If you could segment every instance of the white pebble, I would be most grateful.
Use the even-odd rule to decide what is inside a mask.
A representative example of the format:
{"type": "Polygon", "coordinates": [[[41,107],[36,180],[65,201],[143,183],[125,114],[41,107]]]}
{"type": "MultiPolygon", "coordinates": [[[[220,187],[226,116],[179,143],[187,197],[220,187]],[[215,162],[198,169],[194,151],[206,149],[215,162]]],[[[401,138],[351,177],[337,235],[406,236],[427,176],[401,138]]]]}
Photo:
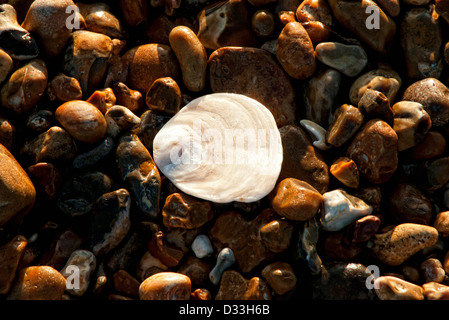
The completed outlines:
{"type": "Polygon", "coordinates": [[[194,240],[192,244],[192,249],[195,254],[197,258],[203,258],[213,253],[213,248],[211,243],[209,239],[206,235],[202,234],[199,234],[194,240]]]}

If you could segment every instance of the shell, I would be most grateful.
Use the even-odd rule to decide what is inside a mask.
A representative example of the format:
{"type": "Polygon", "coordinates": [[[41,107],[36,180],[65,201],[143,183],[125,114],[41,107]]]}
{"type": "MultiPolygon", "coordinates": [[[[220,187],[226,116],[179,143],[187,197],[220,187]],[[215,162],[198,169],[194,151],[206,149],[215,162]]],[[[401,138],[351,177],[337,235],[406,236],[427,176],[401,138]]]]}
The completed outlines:
{"type": "Polygon", "coordinates": [[[187,194],[217,203],[242,202],[254,202],[264,197],[274,188],[280,172],[283,156],[281,137],[272,113],[263,105],[255,100],[244,95],[227,93],[214,93],[197,98],[189,103],[167,122],[154,138],[153,145],[153,152],[155,163],[162,172],[174,185],[187,194]]]}

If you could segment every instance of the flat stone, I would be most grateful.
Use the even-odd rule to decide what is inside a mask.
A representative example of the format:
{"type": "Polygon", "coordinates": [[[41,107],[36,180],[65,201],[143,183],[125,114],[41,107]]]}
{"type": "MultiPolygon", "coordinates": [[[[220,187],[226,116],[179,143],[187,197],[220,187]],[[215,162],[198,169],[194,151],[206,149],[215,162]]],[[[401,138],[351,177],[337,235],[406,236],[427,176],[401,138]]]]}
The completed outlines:
{"type": "Polygon", "coordinates": [[[268,286],[264,280],[258,277],[254,277],[249,280],[245,278],[239,273],[233,270],[229,270],[224,272],[221,280],[220,287],[219,291],[215,297],[216,300],[271,300],[271,294],[268,286]]]}
{"type": "Polygon", "coordinates": [[[67,280],[66,291],[75,296],[83,296],[87,291],[89,287],[90,281],[97,264],[95,255],[91,252],[87,250],[75,250],[70,256],[61,272],[61,273],[67,280]]]}
{"type": "Polygon", "coordinates": [[[333,120],[328,129],[326,135],[326,141],[327,143],[336,147],[340,147],[350,140],[362,125],[364,122],[364,116],[360,110],[360,109],[348,104],[344,104],[335,110],[333,117],[333,120]]]}
{"type": "Polygon", "coordinates": [[[8,242],[0,247],[0,294],[4,295],[8,293],[11,287],[16,274],[17,269],[20,261],[23,255],[28,242],[26,238],[21,235],[17,235],[8,242]]]}
{"type": "Polygon", "coordinates": [[[66,288],[66,280],[62,274],[53,268],[48,266],[31,266],[21,269],[18,273],[13,286],[7,297],[7,300],[61,300],[66,288]]]}
{"type": "Polygon", "coordinates": [[[315,48],[316,58],[320,61],[328,66],[333,68],[350,77],[355,77],[364,69],[368,62],[368,58],[363,48],[357,45],[347,45],[336,42],[320,42],[315,48]]]}
{"type": "Polygon", "coordinates": [[[377,297],[381,300],[424,300],[424,292],[423,288],[417,285],[412,283],[393,276],[382,276],[375,279],[374,286],[377,297]]]}
{"type": "Polygon", "coordinates": [[[374,256],[383,263],[390,266],[398,266],[422,249],[432,246],[438,241],[438,232],[434,227],[411,223],[404,223],[393,227],[388,231],[374,235],[370,249],[374,256]]]}
{"type": "Polygon", "coordinates": [[[189,300],[191,292],[191,281],[189,277],[180,273],[170,272],[160,272],[149,277],[142,282],[139,287],[139,296],[141,300],[189,300]]]}
{"type": "Polygon", "coordinates": [[[4,225],[17,216],[22,217],[28,213],[33,207],[35,203],[36,193],[34,185],[25,171],[10,152],[4,146],[0,144],[0,204],[1,208],[0,215],[0,226],[4,225]]]}
{"type": "Polygon", "coordinates": [[[223,92],[243,94],[252,98],[258,101],[268,108],[272,113],[278,126],[281,126],[295,121],[295,93],[290,80],[287,75],[270,53],[262,49],[246,47],[223,47],[211,53],[208,60],[210,85],[212,92],[223,92]]]}

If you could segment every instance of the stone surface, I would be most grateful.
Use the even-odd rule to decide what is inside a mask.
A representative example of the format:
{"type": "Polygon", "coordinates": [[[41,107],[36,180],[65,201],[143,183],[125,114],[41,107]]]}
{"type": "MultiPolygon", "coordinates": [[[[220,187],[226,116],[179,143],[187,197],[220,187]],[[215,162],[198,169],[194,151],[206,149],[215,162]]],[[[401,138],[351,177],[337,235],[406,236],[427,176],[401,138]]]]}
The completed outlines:
{"type": "Polygon", "coordinates": [[[48,77],[48,73],[46,65],[44,61],[40,59],[33,59],[13,72],[8,80],[6,81],[1,89],[0,94],[2,108],[7,109],[17,114],[23,114],[27,112],[40,100],[44,93],[47,85],[48,77]]]}
{"type": "Polygon", "coordinates": [[[424,300],[423,288],[417,285],[412,283],[393,276],[381,276],[376,279],[374,283],[375,288],[378,287],[375,290],[377,297],[381,300],[424,300]]]}
{"type": "Polygon", "coordinates": [[[0,85],[5,81],[10,73],[13,69],[13,61],[12,59],[4,50],[0,49],[0,85]]]}
{"type": "Polygon", "coordinates": [[[47,90],[47,94],[50,100],[51,101],[66,102],[72,100],[78,100],[82,99],[83,93],[79,82],[76,78],[67,76],[62,73],[60,73],[48,82],[47,90]]]}
{"type": "Polygon", "coordinates": [[[182,96],[181,91],[177,83],[172,78],[168,77],[163,77],[155,80],[149,89],[146,96],[146,104],[150,110],[159,111],[172,115],[177,113],[181,109],[182,105],[182,96]]]}
{"type": "Polygon", "coordinates": [[[245,278],[239,273],[233,270],[229,270],[224,272],[220,285],[220,289],[215,297],[216,300],[271,300],[271,294],[267,285],[264,280],[258,277],[254,277],[249,280],[245,278]]]}
{"type": "Polygon", "coordinates": [[[411,223],[404,223],[396,226],[385,232],[376,234],[372,239],[372,245],[370,249],[377,259],[378,259],[383,263],[390,266],[398,266],[422,249],[432,246],[438,241],[438,232],[434,227],[411,223]]]}
{"type": "Polygon", "coordinates": [[[262,49],[245,47],[223,47],[210,54],[208,62],[209,70],[209,81],[212,92],[224,92],[244,94],[260,102],[268,108],[272,113],[278,126],[281,126],[295,121],[295,93],[291,81],[285,72],[273,58],[270,53],[262,49]]]}
{"type": "Polygon", "coordinates": [[[327,191],[329,184],[329,170],[328,165],[324,162],[324,158],[320,151],[314,148],[310,139],[304,131],[299,126],[293,125],[287,125],[280,128],[283,150],[283,161],[281,170],[278,181],[281,181],[287,178],[293,178],[307,182],[313,187],[321,193],[327,191]]]}
{"type": "Polygon", "coordinates": [[[296,288],[297,281],[297,277],[291,265],[285,262],[273,262],[265,267],[261,272],[262,275],[276,294],[282,295],[296,288]]]}
{"type": "Polygon", "coordinates": [[[168,45],[151,43],[138,46],[128,50],[123,57],[124,61],[128,64],[128,68],[127,85],[131,88],[140,91],[144,95],[146,94],[151,85],[156,79],[169,76],[176,81],[179,73],[178,63],[172,49],[168,45]]]}
{"type": "Polygon", "coordinates": [[[191,292],[191,282],[190,278],[182,274],[173,272],[160,272],[149,277],[142,282],[139,287],[139,296],[141,300],[189,300],[191,292]]]}
{"type": "Polygon", "coordinates": [[[106,133],[107,127],[106,121],[102,113],[93,105],[87,102],[80,100],[73,100],[63,104],[56,109],[55,116],[57,120],[72,137],[79,141],[86,143],[94,143],[103,138],[106,133]]]}
{"type": "Polygon", "coordinates": [[[206,201],[200,201],[192,197],[182,193],[175,193],[168,196],[162,210],[163,224],[168,228],[179,228],[192,229],[199,228],[213,218],[213,210],[210,202],[206,201]]]}
{"type": "Polygon", "coordinates": [[[449,90],[446,85],[434,78],[426,78],[415,82],[406,88],[402,96],[402,100],[418,102],[422,104],[425,110],[429,115],[432,122],[432,126],[437,127],[441,127],[449,122],[449,90]]]}
{"type": "Polygon", "coordinates": [[[449,211],[442,211],[438,213],[437,214],[434,221],[433,227],[437,229],[438,232],[440,237],[445,237],[449,236],[449,211]]]}
{"type": "Polygon", "coordinates": [[[7,300],[61,300],[66,287],[66,280],[62,274],[53,268],[48,266],[31,266],[21,269],[18,273],[13,286],[7,297],[7,300]]]}
{"type": "Polygon", "coordinates": [[[169,41],[174,53],[175,54],[180,65],[180,68],[182,73],[183,83],[188,90],[194,92],[199,92],[205,87],[206,81],[207,57],[206,51],[203,45],[194,32],[189,27],[183,26],[178,26],[173,28],[169,36],[169,41]]]}
{"type": "Polygon", "coordinates": [[[325,41],[329,38],[332,24],[333,20],[329,5],[326,1],[318,0],[320,1],[306,0],[307,1],[302,1],[295,11],[295,15],[298,22],[302,23],[308,34],[314,44],[319,43],[325,41]]]}
{"type": "Polygon", "coordinates": [[[321,214],[323,229],[327,231],[338,231],[347,226],[359,218],[367,215],[372,212],[372,208],[362,200],[348,193],[342,189],[337,189],[335,190],[329,191],[323,194],[323,202],[324,208],[321,214]]]}
{"type": "Polygon", "coordinates": [[[336,159],[330,167],[330,173],[339,181],[348,187],[357,189],[359,186],[359,175],[357,167],[354,161],[346,157],[341,157],[336,159]]]}
{"type": "Polygon", "coordinates": [[[380,91],[367,88],[361,98],[358,104],[358,108],[363,112],[370,118],[380,118],[390,124],[392,124],[395,113],[391,106],[390,107],[390,102],[386,96],[380,91]]]}
{"type": "Polygon", "coordinates": [[[283,28],[277,40],[276,55],[277,59],[288,74],[295,79],[306,79],[315,73],[316,69],[316,59],[313,44],[307,32],[300,22],[290,22],[283,28]]]}
{"type": "Polygon", "coordinates": [[[75,250],[70,256],[67,261],[65,267],[61,270],[61,274],[66,278],[67,283],[66,287],[66,291],[75,296],[80,296],[84,295],[87,291],[89,287],[90,281],[97,264],[96,260],[96,256],[91,252],[87,250],[75,250]]]}
{"type": "Polygon", "coordinates": [[[431,77],[434,78],[439,78],[443,70],[443,58],[441,54],[443,42],[442,35],[442,31],[437,14],[433,5],[428,7],[414,8],[407,11],[402,19],[400,28],[401,40],[401,44],[404,51],[404,55],[407,68],[407,73],[410,78],[418,80],[431,77]]]}
{"type": "Polygon", "coordinates": [[[348,104],[344,104],[335,110],[332,123],[330,125],[326,135],[326,141],[327,143],[336,147],[340,147],[350,140],[364,122],[364,116],[360,110],[360,109],[348,104]]]}
{"type": "Polygon", "coordinates": [[[347,156],[353,160],[356,164],[362,177],[374,184],[380,184],[389,180],[396,171],[398,164],[398,137],[395,131],[384,121],[377,119],[367,121],[362,128],[352,141],[347,150],[347,156]]]}
{"type": "Polygon", "coordinates": [[[323,197],[317,190],[308,183],[294,178],[286,178],[277,184],[277,185],[273,191],[274,196],[271,201],[271,204],[274,210],[280,215],[288,219],[298,221],[305,221],[314,217],[323,204],[323,197]]]}
{"type": "Polygon", "coordinates": [[[274,14],[269,11],[264,9],[257,10],[252,16],[251,23],[252,30],[257,37],[264,38],[268,38],[273,32],[275,28],[275,19],[274,14]]]}
{"type": "Polygon", "coordinates": [[[86,27],[86,29],[93,32],[102,33],[112,38],[124,38],[126,35],[125,29],[123,23],[111,12],[111,8],[105,3],[77,3],[78,8],[80,13],[84,20],[86,27]]]}
{"type": "Polygon", "coordinates": [[[100,89],[96,90],[90,95],[86,101],[92,104],[99,109],[102,114],[104,114],[112,107],[116,104],[117,100],[117,98],[112,88],[103,88],[105,89],[100,89]]]}
{"type": "Polygon", "coordinates": [[[423,292],[424,296],[426,300],[448,300],[449,298],[449,286],[434,282],[430,282],[422,284],[423,292]]]}
{"type": "Polygon", "coordinates": [[[110,137],[115,138],[121,134],[128,132],[132,129],[137,126],[141,123],[141,119],[128,108],[120,105],[114,105],[107,111],[104,116],[107,124],[107,133],[110,137]]]}
{"type": "Polygon", "coordinates": [[[369,240],[374,234],[376,234],[382,222],[382,221],[378,216],[372,215],[368,215],[356,220],[349,228],[347,235],[347,240],[351,243],[356,243],[365,242],[369,240]]]}
{"type": "Polygon", "coordinates": [[[136,134],[127,134],[120,137],[116,152],[117,164],[121,178],[125,183],[133,201],[142,213],[148,217],[154,218],[158,215],[159,209],[159,202],[161,182],[161,178],[158,170],[151,156],[136,134]]]}
{"type": "Polygon", "coordinates": [[[262,241],[266,248],[273,252],[278,253],[285,251],[290,246],[293,235],[294,229],[294,225],[288,221],[281,219],[277,219],[270,222],[265,225],[260,229],[260,233],[262,241]]]}
{"type": "Polygon", "coordinates": [[[28,242],[26,238],[21,235],[17,235],[6,243],[0,247],[0,295],[6,295],[9,291],[11,287],[14,280],[19,263],[23,255],[28,242]]]}
{"type": "Polygon", "coordinates": [[[225,248],[221,249],[217,256],[217,260],[215,265],[209,274],[209,278],[212,283],[216,285],[220,283],[223,273],[232,266],[235,262],[235,257],[233,251],[229,248],[225,248]]]}
{"type": "Polygon", "coordinates": [[[431,129],[427,133],[422,139],[422,141],[415,146],[410,149],[409,153],[413,159],[418,160],[426,160],[434,158],[439,156],[443,153],[446,148],[446,140],[444,136],[439,132],[431,129]]]}
{"type": "Polygon", "coordinates": [[[23,217],[34,207],[36,196],[36,191],[34,185],[25,171],[10,152],[4,146],[0,144],[0,202],[1,206],[0,217],[0,227],[6,224],[17,216],[23,217]]]}
{"type": "Polygon", "coordinates": [[[116,96],[116,105],[124,106],[132,112],[136,113],[137,112],[141,112],[145,104],[144,100],[144,94],[137,90],[134,90],[128,87],[125,83],[121,82],[116,82],[118,83],[113,84],[112,88],[115,96],[116,96]]]}
{"type": "Polygon", "coordinates": [[[421,263],[420,268],[421,273],[423,278],[423,281],[426,283],[431,282],[442,283],[444,280],[446,276],[442,264],[438,259],[434,258],[428,258],[421,263]]]}
{"type": "Polygon", "coordinates": [[[347,45],[337,42],[320,42],[315,48],[315,54],[317,59],[328,66],[333,68],[350,77],[355,77],[364,69],[368,62],[368,58],[363,48],[357,45],[347,45]]]}

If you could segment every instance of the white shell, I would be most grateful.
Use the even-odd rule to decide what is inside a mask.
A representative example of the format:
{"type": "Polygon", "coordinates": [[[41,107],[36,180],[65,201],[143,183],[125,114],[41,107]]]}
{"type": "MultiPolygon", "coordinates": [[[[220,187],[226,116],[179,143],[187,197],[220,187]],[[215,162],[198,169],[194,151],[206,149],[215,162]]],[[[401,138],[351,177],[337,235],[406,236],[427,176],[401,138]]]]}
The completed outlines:
{"type": "Polygon", "coordinates": [[[283,158],[283,153],[281,137],[272,113],[267,108],[257,101],[244,95],[228,93],[215,93],[200,97],[190,102],[168,121],[155,137],[153,143],[153,155],[155,163],[164,175],[180,190],[195,197],[219,203],[240,202],[254,202],[264,197],[274,188],[280,172],[283,158]]]}

